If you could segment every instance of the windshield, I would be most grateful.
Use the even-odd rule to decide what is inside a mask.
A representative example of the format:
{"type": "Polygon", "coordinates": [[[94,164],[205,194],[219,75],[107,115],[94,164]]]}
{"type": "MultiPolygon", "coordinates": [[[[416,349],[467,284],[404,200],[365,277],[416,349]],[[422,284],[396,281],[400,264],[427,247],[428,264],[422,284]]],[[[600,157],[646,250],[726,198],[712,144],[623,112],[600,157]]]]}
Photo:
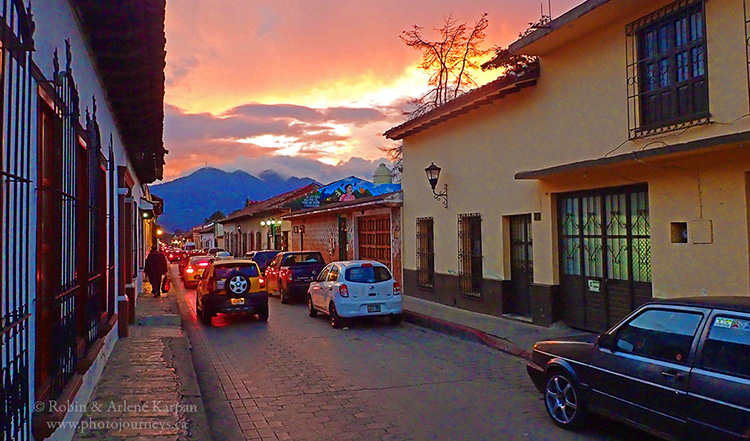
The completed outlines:
{"type": "Polygon", "coordinates": [[[282,266],[291,265],[297,263],[319,263],[324,264],[325,262],[322,256],[319,252],[313,252],[311,253],[299,253],[289,254],[284,256],[281,264],[282,266]]]}
{"type": "Polygon", "coordinates": [[[224,279],[232,272],[236,270],[246,277],[259,277],[259,273],[257,267],[254,265],[248,265],[242,266],[236,265],[238,266],[221,266],[215,268],[216,276],[217,279],[224,279]]]}
{"type": "Polygon", "coordinates": [[[360,267],[348,268],[345,274],[345,279],[350,282],[367,283],[373,283],[386,281],[391,279],[391,274],[387,268],[378,266],[364,266],[360,267]]]}

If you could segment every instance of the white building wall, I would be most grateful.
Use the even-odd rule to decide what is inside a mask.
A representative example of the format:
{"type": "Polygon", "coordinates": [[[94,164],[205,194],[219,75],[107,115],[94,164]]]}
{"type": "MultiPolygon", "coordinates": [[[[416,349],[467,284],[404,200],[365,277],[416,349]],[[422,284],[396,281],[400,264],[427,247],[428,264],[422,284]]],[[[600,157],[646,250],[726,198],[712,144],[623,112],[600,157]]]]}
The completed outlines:
{"type": "MultiPolygon", "coordinates": [[[[71,71],[79,92],[81,116],[80,123],[85,127],[86,110],[92,111],[94,97],[97,105],[97,118],[100,128],[102,143],[102,154],[109,160],[115,160],[115,174],[120,166],[127,166],[135,182],[132,192],[133,199],[138,202],[144,195],[138,178],[125,150],[111,107],[108,102],[91,54],[68,0],[34,0],[32,11],[36,25],[34,61],[48,81],[54,76],[53,56],[57,48],[61,71],[66,69],[66,39],[70,40],[72,58],[71,71]],[[110,136],[112,140],[114,158],[109,157],[110,136]]],[[[117,341],[117,325],[105,338],[105,344],[97,359],[84,377],[83,384],[75,399],[77,403],[83,404],[87,402],[117,341]]],[[[117,190],[117,176],[115,176],[115,193],[110,195],[110,186],[107,180],[107,210],[114,199],[114,213],[107,213],[115,216],[115,240],[107,245],[114,248],[116,261],[115,270],[115,293],[121,293],[120,274],[124,262],[117,262],[119,255],[118,221],[120,217],[117,190]]],[[[33,306],[30,321],[31,336],[29,344],[30,358],[30,374],[29,401],[33,404],[35,399],[34,392],[35,341],[34,332],[37,317],[33,306]]],[[[60,428],[49,439],[66,440],[72,438],[74,426],[82,414],[69,412],[61,426],[70,425],[68,429],[60,428]]],[[[36,175],[36,152],[32,165],[35,190],[32,197],[31,208],[32,230],[30,235],[31,249],[36,250],[36,195],[38,191],[36,175]]],[[[30,296],[36,299],[36,263],[34,254],[31,259],[30,279],[29,284],[32,288],[30,296]]],[[[143,241],[143,226],[140,220],[135,234],[142,245],[143,241]]],[[[135,289],[137,295],[142,289],[142,276],[139,270],[135,289]]],[[[139,268],[142,267],[143,256],[138,256],[139,268]]],[[[36,145],[36,131],[33,130],[34,141],[31,145],[36,145]]],[[[36,111],[34,115],[34,127],[36,127],[36,111]]],[[[117,296],[114,309],[117,313],[117,296]]],[[[36,109],[36,95],[33,102],[36,109]]]]}

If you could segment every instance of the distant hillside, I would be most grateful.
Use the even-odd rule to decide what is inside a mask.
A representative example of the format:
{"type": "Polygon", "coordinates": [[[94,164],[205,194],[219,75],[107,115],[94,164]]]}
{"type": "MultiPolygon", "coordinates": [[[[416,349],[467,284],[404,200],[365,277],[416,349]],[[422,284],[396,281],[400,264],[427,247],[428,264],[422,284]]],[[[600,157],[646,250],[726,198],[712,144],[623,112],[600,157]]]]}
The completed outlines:
{"type": "Polygon", "coordinates": [[[243,207],[247,200],[264,200],[271,197],[303,186],[316,181],[309,178],[284,178],[271,171],[263,171],[258,178],[243,171],[227,172],[213,168],[203,168],[187,176],[165,183],[151,186],[151,192],[164,199],[165,211],[158,222],[172,232],[178,229],[185,231],[203,222],[203,220],[218,210],[226,214],[243,207]]]}

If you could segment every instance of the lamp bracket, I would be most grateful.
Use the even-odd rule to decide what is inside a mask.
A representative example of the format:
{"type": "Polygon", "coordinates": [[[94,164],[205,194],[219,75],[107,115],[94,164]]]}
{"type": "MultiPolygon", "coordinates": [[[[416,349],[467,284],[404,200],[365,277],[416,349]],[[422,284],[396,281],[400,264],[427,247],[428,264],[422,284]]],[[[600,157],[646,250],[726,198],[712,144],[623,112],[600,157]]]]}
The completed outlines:
{"type": "Polygon", "coordinates": [[[441,193],[437,193],[434,188],[432,189],[434,196],[435,199],[441,201],[446,209],[448,208],[448,190],[447,183],[443,185],[443,190],[441,193]]]}

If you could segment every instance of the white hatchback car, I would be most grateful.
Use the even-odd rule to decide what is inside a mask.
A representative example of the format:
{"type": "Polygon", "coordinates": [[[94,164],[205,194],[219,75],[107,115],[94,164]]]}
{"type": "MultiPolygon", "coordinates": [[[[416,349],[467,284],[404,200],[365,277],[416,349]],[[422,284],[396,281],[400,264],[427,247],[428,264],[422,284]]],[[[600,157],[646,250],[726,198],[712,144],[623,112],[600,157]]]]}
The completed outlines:
{"type": "Polygon", "coordinates": [[[366,316],[388,316],[393,324],[400,323],[403,306],[400,284],[394,280],[388,268],[381,263],[374,261],[339,261],[327,265],[321,272],[315,281],[310,284],[307,295],[308,310],[310,317],[315,317],[319,311],[329,315],[331,324],[335,329],[343,326],[343,319],[366,316]]]}

